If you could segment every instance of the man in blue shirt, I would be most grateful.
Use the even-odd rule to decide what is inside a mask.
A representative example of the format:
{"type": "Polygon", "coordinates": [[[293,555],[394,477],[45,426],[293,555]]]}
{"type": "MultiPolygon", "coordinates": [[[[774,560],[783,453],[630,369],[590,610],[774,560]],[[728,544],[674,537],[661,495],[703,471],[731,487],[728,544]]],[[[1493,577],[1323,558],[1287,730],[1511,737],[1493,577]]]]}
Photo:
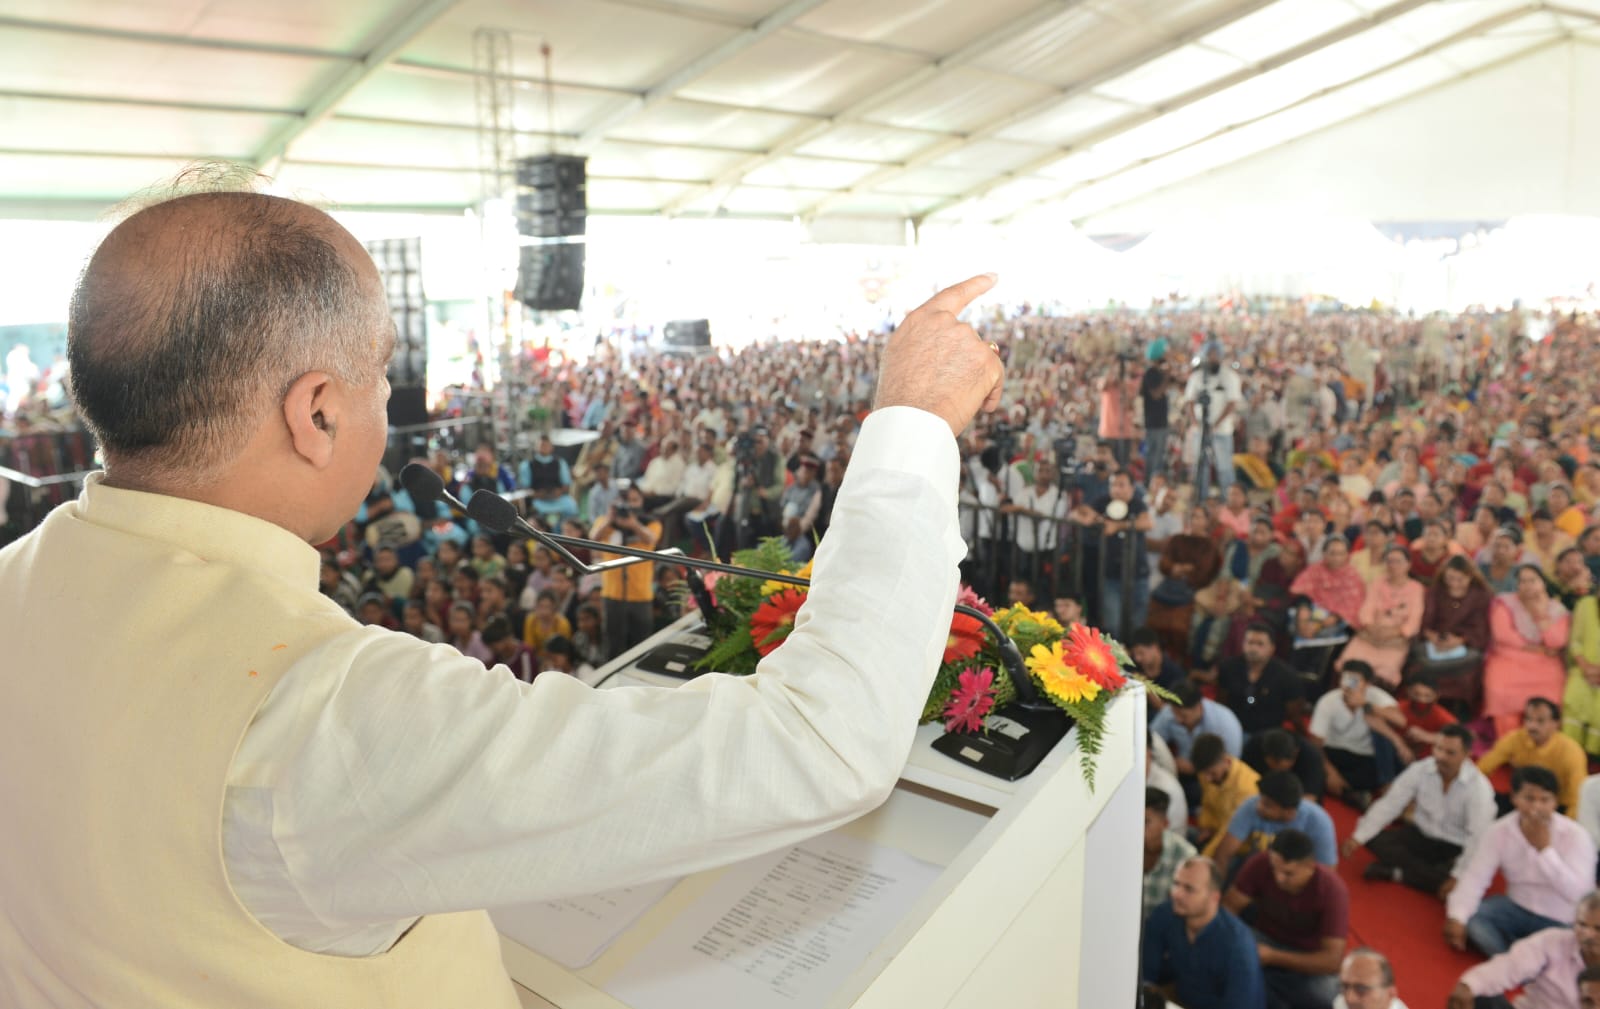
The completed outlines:
{"type": "Polygon", "coordinates": [[[1180,775],[1192,777],[1195,772],[1190,760],[1193,741],[1205,733],[1214,733],[1222,739],[1226,750],[1231,756],[1240,757],[1244,735],[1238,717],[1223,705],[1203,697],[1193,681],[1184,681],[1172,690],[1178,703],[1166,705],[1150,722],[1150,731],[1160,735],[1168,743],[1177,764],[1180,775]]]}
{"type": "Polygon", "coordinates": [[[1215,862],[1197,855],[1184,861],[1174,876],[1169,898],[1154,909],[1146,923],[1142,944],[1141,977],[1147,985],[1157,986],[1187,1009],[1265,1009],[1263,978],[1254,935],[1235,915],[1220,907],[1222,880],[1215,862]]]}
{"type": "Polygon", "coordinates": [[[1226,870],[1237,855],[1249,856],[1267,850],[1276,835],[1286,830],[1298,830],[1311,839],[1316,862],[1336,868],[1338,860],[1336,834],[1329,814],[1313,801],[1305,798],[1301,781],[1290,771],[1274,771],[1261,778],[1259,785],[1259,794],[1244,801],[1235,813],[1215,853],[1216,862],[1226,870]]]}

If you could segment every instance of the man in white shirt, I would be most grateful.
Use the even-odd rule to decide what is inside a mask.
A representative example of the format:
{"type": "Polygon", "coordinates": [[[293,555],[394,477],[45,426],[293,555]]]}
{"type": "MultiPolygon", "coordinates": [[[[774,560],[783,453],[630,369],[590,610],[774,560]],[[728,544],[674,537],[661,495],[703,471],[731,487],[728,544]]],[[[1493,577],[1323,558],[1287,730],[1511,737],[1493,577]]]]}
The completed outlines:
{"type": "Polygon", "coordinates": [[[677,486],[672,500],[656,509],[656,513],[669,537],[676,535],[681,520],[685,514],[707,503],[717,471],[714,443],[702,440],[696,447],[694,461],[686,465],[677,486]]]}
{"type": "Polygon", "coordinates": [[[1192,405],[1194,419],[1190,429],[1191,459],[1199,460],[1199,441],[1203,418],[1209,418],[1217,473],[1216,487],[1224,491],[1234,482],[1234,429],[1243,398],[1242,388],[1237,372],[1223,366],[1221,344],[1213,340],[1204,345],[1201,364],[1190,374],[1183,397],[1192,405]],[[1202,394],[1209,395],[1209,406],[1201,406],[1202,394]]]}
{"type": "Polygon", "coordinates": [[[675,438],[668,438],[663,443],[661,452],[648,463],[643,474],[636,484],[645,494],[645,507],[655,510],[669,503],[675,497],[687,467],[687,463],[675,438]]]}
{"type": "Polygon", "coordinates": [[[1340,849],[1346,858],[1364,844],[1378,857],[1364,872],[1365,878],[1398,882],[1443,898],[1452,886],[1452,870],[1475,838],[1485,833],[1496,818],[1495,794],[1489,781],[1468,758],[1473,736],[1464,727],[1453,723],[1442,728],[1431,757],[1411,764],[1391,785],[1387,792],[1368,809],[1340,849]],[[1413,802],[1416,808],[1412,819],[1396,829],[1387,830],[1413,802]]]}
{"type": "Polygon", "coordinates": [[[699,870],[774,849],[857,817],[886,798],[903,765],[946,640],[962,548],[956,526],[956,432],[999,399],[1004,371],[996,354],[955,316],[995,281],[981,276],[938,294],[889,337],[877,394],[794,632],[752,678],[707,675],[677,689],[593,690],[567,675],[524,684],[444,647],[357,624],[317,592],[315,549],[346,523],[369,489],[387,438],[385,369],[395,341],[380,275],[359,243],[324,213],[279,197],[209,191],[152,205],[111,230],[79,280],[68,333],[76,401],[108,461],[83,494],[0,554],[0,629],[11,673],[67,666],[75,676],[5,675],[0,685],[0,797],[8,814],[7,858],[0,861],[0,987],[32,1006],[79,1004],[86,981],[101,1005],[467,1005],[509,1009],[517,1004],[488,917],[472,909],[591,892],[699,870]]]}
{"type": "MultiPolygon", "coordinates": [[[[1047,557],[1055,550],[1057,529],[1065,514],[1064,500],[1057,486],[1058,473],[1053,465],[1035,463],[1033,482],[1019,487],[1003,510],[1012,516],[1015,545],[1025,555],[1043,554],[1047,557]]],[[[1024,561],[1027,570],[1038,573],[1037,564],[1024,561]]]]}
{"type": "Polygon", "coordinates": [[[1408,747],[1398,735],[1404,728],[1404,718],[1394,697],[1372,683],[1373,672],[1369,664],[1358,660],[1346,662],[1340,675],[1340,690],[1326,692],[1314,706],[1307,735],[1323,749],[1326,764],[1328,793],[1339,797],[1361,812],[1370,804],[1372,791],[1394,779],[1398,754],[1411,755],[1408,747]]]}

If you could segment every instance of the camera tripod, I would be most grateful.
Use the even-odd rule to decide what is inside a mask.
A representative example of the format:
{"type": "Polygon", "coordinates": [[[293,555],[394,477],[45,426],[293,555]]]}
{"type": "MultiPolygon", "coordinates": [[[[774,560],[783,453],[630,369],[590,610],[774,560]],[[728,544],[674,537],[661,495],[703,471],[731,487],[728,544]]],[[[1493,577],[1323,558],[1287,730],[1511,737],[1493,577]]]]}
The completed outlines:
{"type": "Polygon", "coordinates": [[[1201,427],[1196,466],[1194,507],[1204,506],[1208,493],[1211,471],[1211,467],[1216,466],[1220,479],[1221,469],[1215,453],[1212,432],[1212,422],[1210,416],[1211,394],[1202,382],[1202,387],[1197,401],[1201,409],[1201,427]]]}

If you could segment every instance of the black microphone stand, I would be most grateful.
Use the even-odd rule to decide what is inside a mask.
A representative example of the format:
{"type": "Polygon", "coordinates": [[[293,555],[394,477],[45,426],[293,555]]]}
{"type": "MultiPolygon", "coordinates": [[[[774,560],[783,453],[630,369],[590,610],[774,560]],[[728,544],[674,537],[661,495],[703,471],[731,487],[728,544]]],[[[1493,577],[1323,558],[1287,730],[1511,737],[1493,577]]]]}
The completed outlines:
{"type": "MultiPolygon", "coordinates": [[[[646,561],[668,563],[688,569],[690,573],[705,570],[809,588],[810,579],[691,557],[674,548],[656,551],[549,533],[527,522],[512,503],[492,491],[476,491],[465,505],[449,493],[436,473],[422,464],[410,463],[401,471],[400,480],[415,500],[440,500],[497,533],[519,532],[550,549],[577,570],[587,575],[646,561]],[[618,560],[589,564],[570,553],[572,547],[622,555],[618,560]]],[[[1017,730],[1014,734],[946,734],[934,747],[960,761],[1012,781],[1030,772],[1070,726],[1070,721],[1060,708],[1040,694],[1029,677],[1016,644],[986,613],[964,604],[955,604],[954,610],[978,620],[993,639],[1016,697],[1007,709],[1017,730]]],[[[709,617],[716,609],[703,580],[696,575],[690,582],[698,607],[709,617]]]]}

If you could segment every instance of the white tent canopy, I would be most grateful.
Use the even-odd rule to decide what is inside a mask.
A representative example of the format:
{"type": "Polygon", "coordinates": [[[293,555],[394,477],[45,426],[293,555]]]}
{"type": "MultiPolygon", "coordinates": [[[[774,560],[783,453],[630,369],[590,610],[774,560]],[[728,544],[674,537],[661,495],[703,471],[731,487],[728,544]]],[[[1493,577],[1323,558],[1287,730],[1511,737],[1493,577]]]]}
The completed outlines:
{"type": "MultiPolygon", "coordinates": [[[[1476,147],[1491,155],[1471,184],[1432,187],[1429,214],[1476,219],[1529,195],[1511,169],[1542,162],[1574,179],[1530,209],[1570,213],[1600,210],[1600,180],[1572,166],[1593,163],[1593,123],[1573,124],[1569,150],[1543,144],[1517,167],[1496,150],[1495,135],[1600,106],[1600,0],[918,0],[340,0],[141,0],[10,0],[0,14],[0,122],[0,216],[87,216],[197,158],[231,158],[269,171],[285,189],[359,209],[460,210],[484,196],[483,170],[499,155],[564,151],[589,155],[591,212],[665,215],[995,221],[1064,202],[1074,219],[1122,208],[1221,166],[1246,167],[1380,115],[1397,144],[1469,156],[1476,147]],[[1417,109],[1452,90],[1486,85],[1502,66],[1548,71],[1512,99],[1484,104],[1471,137],[1417,109]],[[552,50],[548,87],[540,47],[552,50]]],[[[1402,172],[1388,194],[1335,180],[1342,213],[1371,217],[1420,193],[1402,172]]],[[[1320,178],[1346,168],[1336,160],[1296,164],[1320,178]]]]}

